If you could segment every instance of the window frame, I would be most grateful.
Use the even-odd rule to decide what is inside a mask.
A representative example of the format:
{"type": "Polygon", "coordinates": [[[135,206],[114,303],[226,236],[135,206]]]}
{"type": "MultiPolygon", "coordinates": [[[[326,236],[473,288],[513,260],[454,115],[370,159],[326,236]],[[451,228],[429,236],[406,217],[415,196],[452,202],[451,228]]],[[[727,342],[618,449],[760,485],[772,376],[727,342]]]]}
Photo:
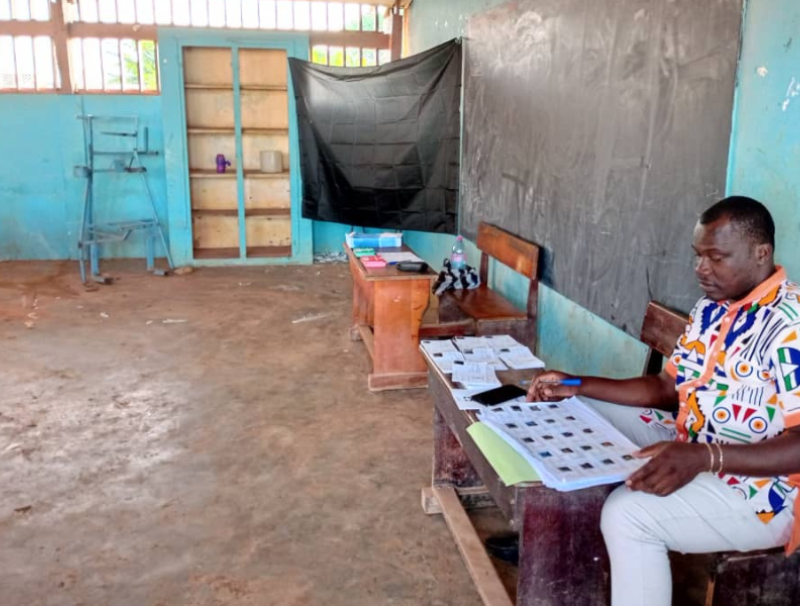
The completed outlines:
{"type": "MultiPolygon", "coordinates": [[[[115,95],[161,95],[160,71],[158,63],[158,29],[178,27],[195,30],[215,30],[227,33],[234,31],[258,31],[263,32],[288,31],[309,34],[310,50],[315,46],[340,47],[344,49],[357,47],[362,58],[364,49],[374,49],[377,57],[382,49],[390,51],[392,61],[400,58],[403,24],[402,10],[396,5],[392,8],[376,4],[374,8],[374,30],[364,30],[364,2],[347,2],[331,0],[310,0],[309,4],[327,4],[326,26],[330,24],[331,5],[341,5],[343,24],[342,30],[316,30],[310,21],[310,30],[283,29],[278,27],[276,14],[275,28],[265,29],[260,16],[258,28],[229,26],[224,27],[119,23],[92,22],[78,20],[78,0],[49,0],[49,20],[19,19],[0,19],[0,37],[10,36],[14,42],[18,37],[47,37],[52,41],[53,53],[54,88],[19,88],[19,72],[15,69],[15,88],[0,88],[0,94],[92,94],[115,95]],[[102,89],[87,89],[86,65],[82,62],[83,76],[81,89],[76,86],[78,79],[73,71],[78,69],[78,61],[71,56],[70,47],[73,40],[86,38],[103,40],[114,39],[118,41],[134,40],[139,50],[141,41],[152,41],[155,45],[155,58],[158,84],[156,90],[145,90],[140,71],[138,90],[132,88],[126,89],[123,81],[119,90],[106,88],[105,80],[102,89]],[[357,29],[347,29],[346,6],[358,3],[361,13],[357,29]],[[379,10],[388,11],[382,19],[391,21],[392,33],[388,34],[379,30],[379,10]]],[[[171,22],[174,20],[173,0],[153,0],[170,3],[171,22]]],[[[136,0],[117,0],[117,2],[133,2],[136,0]]],[[[34,83],[36,77],[34,65],[34,83]]]]}

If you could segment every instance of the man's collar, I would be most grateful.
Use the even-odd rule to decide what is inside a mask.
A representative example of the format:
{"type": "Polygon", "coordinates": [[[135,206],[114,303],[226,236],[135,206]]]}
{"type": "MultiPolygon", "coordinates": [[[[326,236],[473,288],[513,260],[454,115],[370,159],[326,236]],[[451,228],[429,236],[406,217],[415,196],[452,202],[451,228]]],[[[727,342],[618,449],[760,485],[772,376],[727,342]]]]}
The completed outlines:
{"type": "Polygon", "coordinates": [[[776,265],[776,270],[772,275],[757,286],[743,298],[737,301],[726,300],[717,302],[718,304],[726,307],[731,310],[737,310],[746,305],[763,298],[770,292],[776,288],[787,279],[785,270],[781,265],[776,265]]]}

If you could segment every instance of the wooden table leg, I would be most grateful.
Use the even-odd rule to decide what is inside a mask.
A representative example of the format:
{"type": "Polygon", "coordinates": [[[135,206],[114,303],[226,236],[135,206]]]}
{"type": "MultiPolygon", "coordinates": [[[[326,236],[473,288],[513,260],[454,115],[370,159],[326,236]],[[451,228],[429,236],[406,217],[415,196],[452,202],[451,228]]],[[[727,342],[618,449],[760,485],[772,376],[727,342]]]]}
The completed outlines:
{"type": "Polygon", "coordinates": [[[373,284],[363,279],[359,270],[354,264],[354,260],[350,259],[350,269],[353,282],[352,325],[350,331],[350,339],[353,341],[361,341],[361,335],[358,326],[367,326],[372,324],[372,308],[373,284]]]}
{"type": "Polygon", "coordinates": [[[389,389],[419,388],[427,386],[427,366],[419,351],[419,328],[429,301],[429,280],[387,280],[372,283],[374,348],[373,371],[369,378],[369,388],[374,391],[389,389]]]}
{"type": "Polygon", "coordinates": [[[600,529],[600,516],[603,504],[613,486],[602,486],[567,493],[563,493],[542,487],[518,491],[518,506],[522,519],[517,602],[518,606],[542,606],[554,604],[587,605],[606,605],[610,603],[610,565],[600,529]]]}
{"type": "Polygon", "coordinates": [[[446,421],[438,409],[434,406],[434,417],[433,426],[434,434],[433,475],[432,482],[434,486],[470,487],[483,485],[483,481],[471,463],[454,433],[449,428],[446,421]]]}

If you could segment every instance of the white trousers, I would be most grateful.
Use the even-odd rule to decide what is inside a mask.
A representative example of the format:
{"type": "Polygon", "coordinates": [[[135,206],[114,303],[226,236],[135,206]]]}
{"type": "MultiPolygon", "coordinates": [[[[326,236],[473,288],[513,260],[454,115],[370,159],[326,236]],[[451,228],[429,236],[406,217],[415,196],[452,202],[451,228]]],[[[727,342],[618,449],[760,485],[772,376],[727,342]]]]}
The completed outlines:
{"type": "MultiPolygon", "coordinates": [[[[788,507],[767,524],[760,522],[751,504],[711,473],[701,473],[687,485],[666,497],[662,497],[631,490],[622,485],[608,497],[602,512],[601,528],[610,558],[612,606],[672,606],[672,581],[668,551],[687,553],[708,553],[733,550],[746,551],[776,547],[788,542],[793,521],[792,507],[788,507]]],[[[659,441],[675,439],[675,431],[644,424],[639,418],[641,409],[581,398],[641,448],[659,441]]]]}

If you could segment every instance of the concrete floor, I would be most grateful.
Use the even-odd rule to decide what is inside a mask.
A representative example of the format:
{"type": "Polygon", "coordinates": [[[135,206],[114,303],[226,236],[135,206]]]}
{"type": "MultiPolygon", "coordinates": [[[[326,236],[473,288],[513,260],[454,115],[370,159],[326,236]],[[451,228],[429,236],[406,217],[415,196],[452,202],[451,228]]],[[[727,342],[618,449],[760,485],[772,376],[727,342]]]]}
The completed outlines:
{"type": "MultiPolygon", "coordinates": [[[[70,605],[159,606],[196,605],[477,605],[481,603],[442,518],[422,514],[418,489],[430,480],[431,404],[425,390],[371,394],[366,387],[368,364],[362,344],[349,342],[350,280],[345,265],[201,270],[189,275],[158,278],[143,273],[140,263],[111,266],[118,282],[89,291],[80,286],[75,263],[0,263],[0,606],[70,605]],[[293,323],[322,313],[324,317],[293,323]]],[[[484,527],[497,527],[498,520],[485,512],[484,527]]]]}
{"type": "MultiPolygon", "coordinates": [[[[76,263],[0,263],[0,606],[179,606],[210,605],[275,606],[480,605],[480,600],[442,518],[421,513],[419,489],[430,481],[432,405],[425,390],[371,394],[366,387],[368,360],[362,344],[349,342],[351,282],[345,265],[200,270],[190,275],[159,278],[145,274],[139,262],[104,265],[119,280],[113,285],[85,289],[78,280],[76,263]]],[[[702,604],[702,565],[676,558],[674,604],[702,604]]],[[[481,510],[471,515],[482,536],[507,529],[497,510],[481,510]]],[[[497,563],[501,577],[513,594],[515,568],[497,563]]]]}

